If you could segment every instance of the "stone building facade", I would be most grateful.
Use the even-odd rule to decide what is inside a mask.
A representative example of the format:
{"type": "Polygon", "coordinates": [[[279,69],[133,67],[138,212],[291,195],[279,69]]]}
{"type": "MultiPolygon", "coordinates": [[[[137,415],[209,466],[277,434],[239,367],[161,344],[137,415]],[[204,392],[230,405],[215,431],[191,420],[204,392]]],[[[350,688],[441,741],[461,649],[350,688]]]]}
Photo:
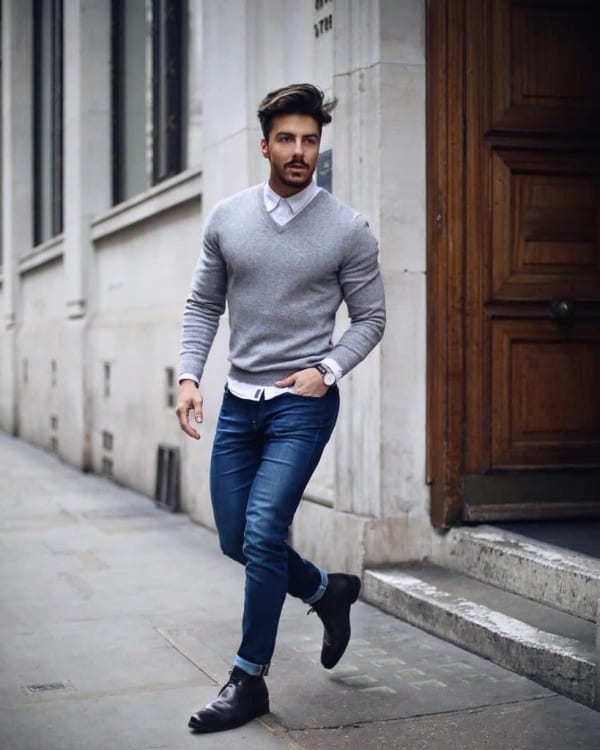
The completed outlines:
{"type": "Polygon", "coordinates": [[[339,100],[332,124],[325,129],[319,178],[340,198],[365,214],[380,242],[380,257],[388,301],[388,327],[382,344],[341,383],[342,408],[336,432],[311,483],[292,531],[295,546],[329,567],[358,571],[366,565],[427,556],[437,536],[430,522],[426,462],[426,0],[124,0],[2,1],[2,250],[0,284],[0,428],[57,453],[65,462],[102,474],[153,497],[159,444],[180,449],[180,507],[198,522],[213,526],[208,490],[208,459],[226,368],[227,329],[223,321],[202,381],[206,413],[202,439],[198,444],[181,434],[173,410],[179,333],[184,302],[201,245],[203,219],[217,200],[266,178],[267,165],[260,155],[256,105],[266,92],[291,81],[312,81],[339,100]]]}

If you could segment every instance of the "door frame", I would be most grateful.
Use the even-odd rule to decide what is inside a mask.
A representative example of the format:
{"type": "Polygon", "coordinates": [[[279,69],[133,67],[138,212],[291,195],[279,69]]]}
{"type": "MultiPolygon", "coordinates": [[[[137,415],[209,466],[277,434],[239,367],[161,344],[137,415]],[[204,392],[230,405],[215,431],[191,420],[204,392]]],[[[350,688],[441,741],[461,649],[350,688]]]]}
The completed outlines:
{"type": "Polygon", "coordinates": [[[427,200],[427,478],[431,493],[430,518],[434,526],[444,528],[462,523],[463,498],[462,483],[464,471],[464,429],[466,413],[465,375],[465,272],[466,190],[464,113],[465,107],[465,0],[429,0],[427,4],[427,76],[426,80],[427,200]]]}

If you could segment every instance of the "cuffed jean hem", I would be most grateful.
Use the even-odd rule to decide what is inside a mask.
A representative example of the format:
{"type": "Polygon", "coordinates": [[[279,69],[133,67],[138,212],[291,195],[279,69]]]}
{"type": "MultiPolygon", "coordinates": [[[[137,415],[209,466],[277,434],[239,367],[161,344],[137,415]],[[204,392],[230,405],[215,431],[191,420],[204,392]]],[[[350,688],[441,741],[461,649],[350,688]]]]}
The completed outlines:
{"type": "Polygon", "coordinates": [[[328,576],[327,572],[321,569],[318,569],[321,577],[321,582],[317,590],[314,595],[309,598],[303,600],[303,602],[307,604],[312,605],[319,601],[323,596],[327,587],[328,583],[328,576]]]}
{"type": "Polygon", "coordinates": [[[238,655],[237,654],[232,665],[241,669],[252,676],[264,676],[268,675],[270,664],[262,665],[255,664],[246,660],[238,655]]]}

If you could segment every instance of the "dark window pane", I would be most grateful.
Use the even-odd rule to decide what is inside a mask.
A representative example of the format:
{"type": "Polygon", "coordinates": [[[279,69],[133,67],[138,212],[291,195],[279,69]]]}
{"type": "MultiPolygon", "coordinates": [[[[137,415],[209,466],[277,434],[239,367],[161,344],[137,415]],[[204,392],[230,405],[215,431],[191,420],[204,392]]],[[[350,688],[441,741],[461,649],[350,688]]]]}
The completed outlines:
{"type": "Polygon", "coordinates": [[[184,71],[184,20],[187,14],[185,0],[153,0],[153,182],[156,183],[183,170],[183,139],[184,132],[183,111],[184,71]]]}
{"type": "Polygon", "coordinates": [[[147,129],[146,106],[147,75],[146,70],[146,47],[148,26],[145,0],[113,0],[112,49],[113,81],[113,200],[116,204],[145,191],[150,185],[146,163],[146,135],[147,129]]]}
{"type": "Polygon", "coordinates": [[[33,0],[33,109],[34,157],[33,161],[34,209],[34,244],[39,244],[62,232],[63,226],[63,7],[62,0],[33,0]]]}

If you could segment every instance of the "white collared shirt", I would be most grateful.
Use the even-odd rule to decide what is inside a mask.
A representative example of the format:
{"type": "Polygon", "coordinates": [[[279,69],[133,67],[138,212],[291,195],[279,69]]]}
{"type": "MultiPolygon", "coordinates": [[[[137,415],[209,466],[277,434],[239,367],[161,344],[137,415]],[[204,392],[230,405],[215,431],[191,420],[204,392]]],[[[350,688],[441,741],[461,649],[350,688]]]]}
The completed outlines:
{"type": "Polygon", "coordinates": [[[279,225],[283,226],[298,214],[315,198],[322,188],[318,187],[312,180],[308,186],[299,192],[287,198],[278,195],[271,187],[267,181],[264,186],[263,192],[265,207],[267,211],[271,216],[279,225]]]}
{"type": "MultiPolygon", "coordinates": [[[[265,208],[274,220],[282,227],[286,224],[303,210],[318,194],[322,190],[312,180],[307,187],[291,196],[285,198],[277,194],[270,186],[267,181],[264,186],[263,193],[265,208]]],[[[293,386],[286,388],[281,388],[274,386],[262,387],[237,381],[228,376],[227,383],[229,391],[236,396],[248,400],[272,399],[284,393],[293,391],[293,386]]],[[[338,363],[333,358],[323,358],[322,364],[329,368],[338,380],[342,377],[342,371],[338,363]]],[[[198,383],[196,376],[188,373],[184,373],[179,376],[179,381],[188,379],[198,383]]]]}

